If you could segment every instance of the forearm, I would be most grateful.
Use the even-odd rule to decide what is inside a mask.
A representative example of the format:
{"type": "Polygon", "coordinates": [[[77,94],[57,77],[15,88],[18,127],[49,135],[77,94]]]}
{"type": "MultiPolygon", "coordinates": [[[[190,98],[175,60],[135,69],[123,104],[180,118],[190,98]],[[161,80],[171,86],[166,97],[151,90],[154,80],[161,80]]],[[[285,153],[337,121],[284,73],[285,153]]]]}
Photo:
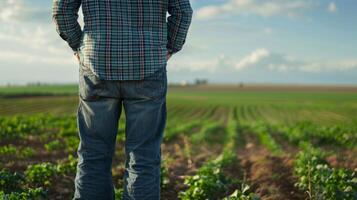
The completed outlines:
{"type": "Polygon", "coordinates": [[[82,31],[80,26],[78,22],[78,11],[81,4],[81,0],[53,0],[52,18],[56,26],[56,29],[61,38],[66,41],[74,52],[78,50],[81,41],[82,31]]]}
{"type": "Polygon", "coordinates": [[[191,24],[193,10],[192,9],[189,0],[170,0],[169,6],[169,10],[168,10],[170,15],[168,18],[167,27],[168,25],[168,42],[167,47],[168,51],[172,54],[177,52],[181,50],[185,42],[190,24],[191,24]]]}

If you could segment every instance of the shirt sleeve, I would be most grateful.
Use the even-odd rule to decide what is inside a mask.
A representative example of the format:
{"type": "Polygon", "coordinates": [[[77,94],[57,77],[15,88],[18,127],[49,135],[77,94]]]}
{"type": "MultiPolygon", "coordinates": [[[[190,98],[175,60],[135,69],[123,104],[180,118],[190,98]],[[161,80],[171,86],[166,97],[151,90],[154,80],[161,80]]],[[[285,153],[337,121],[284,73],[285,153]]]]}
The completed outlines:
{"type": "Polygon", "coordinates": [[[170,16],[167,18],[168,34],[168,39],[167,48],[169,53],[173,54],[181,50],[185,42],[187,35],[188,30],[191,23],[193,11],[191,6],[189,0],[169,0],[168,12],[170,16]]]}
{"type": "Polygon", "coordinates": [[[74,52],[78,52],[77,51],[80,45],[82,34],[82,30],[78,22],[78,12],[81,5],[81,0],[53,0],[52,14],[52,18],[56,26],[56,29],[61,38],[66,41],[74,52]]]}

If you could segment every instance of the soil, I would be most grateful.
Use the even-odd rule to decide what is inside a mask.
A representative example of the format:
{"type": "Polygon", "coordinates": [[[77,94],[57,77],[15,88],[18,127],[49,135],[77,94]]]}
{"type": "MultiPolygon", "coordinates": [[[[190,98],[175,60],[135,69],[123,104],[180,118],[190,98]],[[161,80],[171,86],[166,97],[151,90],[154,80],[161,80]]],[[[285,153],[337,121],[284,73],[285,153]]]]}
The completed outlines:
{"type": "Polygon", "coordinates": [[[286,154],[276,156],[271,154],[271,152],[258,144],[252,134],[245,134],[247,142],[245,146],[242,146],[237,149],[237,153],[241,161],[244,173],[244,178],[255,194],[257,194],[264,200],[301,200],[305,199],[305,195],[294,186],[296,179],[293,175],[293,156],[286,154]]]}
{"type": "Polygon", "coordinates": [[[168,174],[169,182],[167,186],[162,189],[161,194],[161,198],[166,200],[174,200],[178,199],[179,192],[187,189],[187,186],[184,185],[184,181],[185,177],[194,175],[201,166],[208,160],[220,154],[221,148],[216,148],[209,144],[204,144],[197,146],[193,147],[189,144],[187,136],[183,134],[179,134],[177,139],[168,142],[162,145],[162,152],[164,152],[164,158],[166,157],[168,161],[167,165],[168,167],[168,174]],[[188,156],[187,153],[188,149],[190,151],[188,156]]]}
{"type": "Polygon", "coordinates": [[[327,162],[333,167],[336,168],[343,168],[351,170],[353,170],[357,169],[357,161],[356,157],[357,153],[357,149],[353,149],[351,150],[336,150],[333,154],[326,157],[327,162]]]}

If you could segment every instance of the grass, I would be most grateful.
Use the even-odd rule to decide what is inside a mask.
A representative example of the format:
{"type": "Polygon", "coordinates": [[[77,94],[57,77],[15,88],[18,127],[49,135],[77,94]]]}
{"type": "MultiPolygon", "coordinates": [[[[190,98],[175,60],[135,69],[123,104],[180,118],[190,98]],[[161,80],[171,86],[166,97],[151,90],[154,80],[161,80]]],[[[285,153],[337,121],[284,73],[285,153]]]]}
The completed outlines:
{"type": "Polygon", "coordinates": [[[78,90],[78,86],[74,84],[54,85],[49,84],[45,84],[43,85],[35,85],[15,86],[4,86],[0,87],[0,96],[33,96],[52,95],[71,95],[76,94],[78,90]]]}
{"type": "MultiPolygon", "coordinates": [[[[245,89],[243,90],[238,87],[230,86],[220,88],[212,87],[206,87],[202,89],[198,86],[193,86],[189,87],[169,87],[167,99],[169,111],[172,108],[178,109],[205,108],[218,105],[221,106],[231,107],[235,106],[240,113],[241,121],[259,120],[271,123],[294,123],[300,121],[311,121],[318,124],[328,125],[338,123],[355,123],[357,120],[357,93],[349,90],[339,90],[335,89],[330,91],[317,89],[313,90],[307,88],[306,91],[300,90],[268,90],[245,89]]],[[[0,87],[0,115],[31,114],[47,112],[55,114],[75,114],[78,102],[77,91],[77,85],[40,85],[42,86],[0,87]],[[58,96],[47,96],[49,94],[58,96]]]]}

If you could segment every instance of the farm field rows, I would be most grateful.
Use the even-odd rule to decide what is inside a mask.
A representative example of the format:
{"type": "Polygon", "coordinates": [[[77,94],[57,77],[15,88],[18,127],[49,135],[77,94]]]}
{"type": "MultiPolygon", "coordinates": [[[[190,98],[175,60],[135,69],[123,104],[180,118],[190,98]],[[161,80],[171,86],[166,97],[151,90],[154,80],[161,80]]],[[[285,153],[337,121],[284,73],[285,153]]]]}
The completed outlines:
{"type": "MultiPolygon", "coordinates": [[[[357,90],[335,88],[331,91],[325,88],[281,88],[271,87],[244,89],[236,87],[206,87],[175,87],[169,88],[167,100],[168,114],[162,149],[161,190],[162,199],[174,200],[178,199],[189,200],[265,199],[269,200],[304,199],[357,199],[357,94],[357,90]]],[[[35,89],[32,96],[20,89],[14,91],[6,90],[0,99],[0,197],[11,199],[70,199],[73,194],[73,182],[76,166],[76,148],[79,142],[75,116],[78,100],[73,88],[61,89],[57,94],[55,89],[46,88],[52,95],[35,89]]],[[[125,138],[125,119],[123,114],[119,124],[115,157],[113,159],[112,173],[115,186],[117,199],[121,199],[125,157],[123,146],[125,138]]]]}

